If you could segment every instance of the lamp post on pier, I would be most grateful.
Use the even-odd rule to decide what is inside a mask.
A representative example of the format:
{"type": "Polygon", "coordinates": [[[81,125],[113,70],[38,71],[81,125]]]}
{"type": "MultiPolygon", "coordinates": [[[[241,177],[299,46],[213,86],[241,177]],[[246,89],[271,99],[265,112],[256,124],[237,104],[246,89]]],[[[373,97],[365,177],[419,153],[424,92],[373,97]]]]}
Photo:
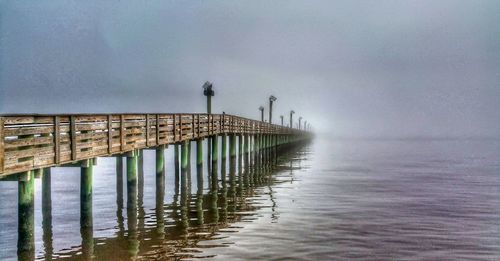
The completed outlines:
{"type": "Polygon", "coordinates": [[[296,112],[292,110],[290,112],[290,128],[293,128],[293,114],[296,112]]]}
{"type": "Polygon", "coordinates": [[[302,117],[299,117],[299,123],[298,128],[300,131],[301,127],[301,123],[302,117]]]}
{"type": "Polygon", "coordinates": [[[284,126],[284,116],[282,115],[280,116],[281,120],[281,126],[284,126]]]}
{"type": "Polygon", "coordinates": [[[269,98],[269,123],[272,124],[272,110],[273,102],[277,100],[278,99],[274,96],[272,94],[269,98]]]}
{"type": "Polygon", "coordinates": [[[210,114],[211,114],[211,97],[214,96],[213,85],[208,81],[204,83],[203,87],[204,91],[204,95],[207,96],[207,113],[210,114]]]}

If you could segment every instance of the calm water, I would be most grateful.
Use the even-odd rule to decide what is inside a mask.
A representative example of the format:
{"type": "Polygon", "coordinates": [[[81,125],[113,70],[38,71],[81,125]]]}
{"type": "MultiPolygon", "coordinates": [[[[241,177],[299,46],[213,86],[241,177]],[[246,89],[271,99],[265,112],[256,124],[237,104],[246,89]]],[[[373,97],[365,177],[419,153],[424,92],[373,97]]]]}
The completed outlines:
{"type": "MultiPolygon", "coordinates": [[[[228,172],[226,182],[219,182],[217,190],[210,190],[206,172],[202,185],[197,180],[196,170],[191,175],[191,186],[175,187],[172,148],[166,152],[167,164],[164,204],[156,201],[155,160],[154,151],[146,151],[144,157],[144,178],[138,192],[137,211],[127,210],[127,188],[123,187],[123,201],[116,193],[116,160],[112,158],[100,158],[94,172],[93,231],[80,230],[79,168],[56,168],[52,170],[52,226],[43,223],[41,204],[41,181],[36,179],[35,210],[35,241],[37,258],[70,259],[84,259],[91,251],[97,260],[209,258],[225,260],[250,259],[293,259],[436,260],[500,260],[500,142],[495,140],[330,140],[319,137],[311,143],[285,157],[270,175],[265,171],[254,172],[252,176],[235,174],[232,179],[228,172]]],[[[16,259],[17,243],[17,182],[0,182],[0,260],[16,259]]]]}

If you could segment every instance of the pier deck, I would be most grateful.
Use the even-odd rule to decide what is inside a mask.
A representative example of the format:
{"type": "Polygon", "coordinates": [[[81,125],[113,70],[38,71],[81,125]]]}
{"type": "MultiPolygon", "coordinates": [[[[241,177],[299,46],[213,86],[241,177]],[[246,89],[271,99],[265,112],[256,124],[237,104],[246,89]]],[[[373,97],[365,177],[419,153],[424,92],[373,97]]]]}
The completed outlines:
{"type": "Polygon", "coordinates": [[[73,163],[88,159],[125,153],[139,149],[151,148],[171,144],[225,134],[248,135],[272,135],[299,136],[308,132],[300,130],[226,114],[201,114],[176,113],[172,114],[78,114],[44,115],[40,114],[26,115],[0,115],[0,177],[16,173],[73,163]]]}

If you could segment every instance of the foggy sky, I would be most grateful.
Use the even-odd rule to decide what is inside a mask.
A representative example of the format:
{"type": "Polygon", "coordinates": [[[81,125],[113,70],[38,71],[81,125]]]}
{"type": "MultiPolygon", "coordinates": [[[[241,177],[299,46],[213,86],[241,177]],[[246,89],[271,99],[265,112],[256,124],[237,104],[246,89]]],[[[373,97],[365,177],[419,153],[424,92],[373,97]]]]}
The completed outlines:
{"type": "Polygon", "coordinates": [[[275,122],[292,108],[321,131],[327,131],[338,136],[500,136],[500,1],[460,1],[456,0],[424,1],[69,1],[0,1],[0,113],[145,112],[205,112],[205,102],[201,87],[206,80],[212,81],[216,92],[213,111],[259,118],[259,105],[267,105],[267,98],[271,93],[278,97],[275,107],[275,122]]]}

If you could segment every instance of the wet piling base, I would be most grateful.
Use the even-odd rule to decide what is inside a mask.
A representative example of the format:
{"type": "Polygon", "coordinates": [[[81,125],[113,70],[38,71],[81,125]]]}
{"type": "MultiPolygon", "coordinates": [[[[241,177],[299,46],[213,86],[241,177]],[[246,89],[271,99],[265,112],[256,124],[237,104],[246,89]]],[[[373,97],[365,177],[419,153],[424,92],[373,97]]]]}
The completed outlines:
{"type": "Polygon", "coordinates": [[[165,234],[164,208],[165,186],[165,152],[166,146],[160,146],[156,148],[156,205],[155,212],[156,216],[157,224],[156,232],[160,238],[164,238],[165,234]]]}
{"type": "Polygon", "coordinates": [[[42,223],[43,237],[44,247],[45,257],[44,255],[45,260],[50,260],[52,256],[53,252],[53,243],[52,220],[52,212],[51,189],[51,169],[46,167],[43,171],[42,182],[42,219],[43,217],[42,223]]]}
{"type": "Polygon", "coordinates": [[[20,174],[18,184],[18,241],[17,245],[18,249],[18,260],[33,260],[35,256],[34,235],[34,171],[29,171],[20,174]]]}
{"type": "Polygon", "coordinates": [[[197,217],[198,225],[202,225],[204,223],[203,202],[203,187],[204,183],[203,170],[203,141],[202,139],[198,139],[197,141],[196,139],[196,152],[197,180],[197,184],[196,203],[197,217]]]}
{"type": "Polygon", "coordinates": [[[87,259],[91,259],[94,251],[93,228],[92,203],[92,187],[93,165],[93,159],[82,161],[81,171],[80,190],[80,219],[82,243],[82,252],[83,256],[87,259]]]}
{"type": "Polygon", "coordinates": [[[128,248],[128,256],[132,259],[136,257],[139,251],[139,244],[137,228],[138,218],[137,212],[138,198],[137,200],[138,192],[138,151],[133,151],[128,153],[127,154],[127,219],[128,233],[127,238],[128,248]]]}

